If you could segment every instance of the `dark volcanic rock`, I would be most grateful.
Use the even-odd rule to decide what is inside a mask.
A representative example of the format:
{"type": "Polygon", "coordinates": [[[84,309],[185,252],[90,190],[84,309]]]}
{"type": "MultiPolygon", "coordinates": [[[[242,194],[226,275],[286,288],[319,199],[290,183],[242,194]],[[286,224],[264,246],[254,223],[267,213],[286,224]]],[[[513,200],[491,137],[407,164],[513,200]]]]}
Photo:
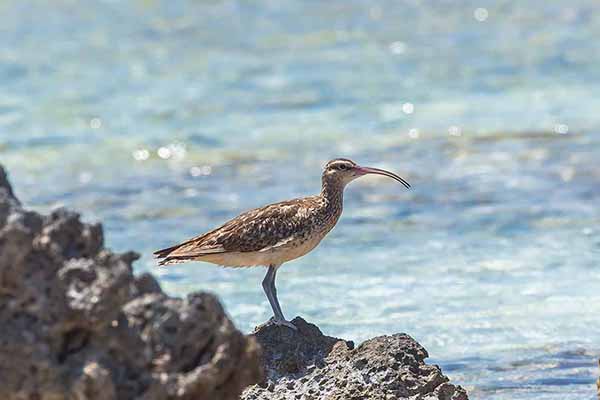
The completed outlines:
{"type": "Polygon", "coordinates": [[[255,334],[263,350],[263,355],[262,359],[267,373],[267,378],[274,381],[278,378],[300,373],[310,366],[319,365],[324,365],[324,360],[338,342],[344,342],[348,348],[353,348],[354,344],[341,339],[325,336],[317,326],[308,323],[303,319],[298,317],[292,321],[298,329],[298,332],[288,328],[282,329],[270,323],[257,328],[255,334]]]}
{"type": "Polygon", "coordinates": [[[170,298],[163,293],[155,279],[148,273],[135,278],[132,273],[132,263],[138,256],[134,253],[114,254],[103,248],[102,226],[81,223],[78,214],[62,210],[43,216],[23,209],[10,188],[4,170],[0,169],[0,400],[37,399],[41,400],[184,399],[236,399],[247,385],[258,382],[262,376],[259,360],[259,348],[254,338],[245,336],[236,330],[216,298],[207,293],[194,293],[183,299],[170,298]]]}
{"type": "Polygon", "coordinates": [[[436,365],[427,365],[424,361],[428,356],[427,351],[409,336],[405,334],[378,337],[365,342],[355,349],[352,343],[323,335],[318,328],[297,317],[293,322],[298,327],[298,331],[270,324],[257,328],[255,334],[258,341],[264,349],[263,360],[267,374],[267,380],[259,385],[248,388],[241,398],[245,400],[275,400],[279,399],[328,400],[390,400],[394,399],[433,400],[467,400],[467,393],[462,387],[453,385],[436,365]]]}

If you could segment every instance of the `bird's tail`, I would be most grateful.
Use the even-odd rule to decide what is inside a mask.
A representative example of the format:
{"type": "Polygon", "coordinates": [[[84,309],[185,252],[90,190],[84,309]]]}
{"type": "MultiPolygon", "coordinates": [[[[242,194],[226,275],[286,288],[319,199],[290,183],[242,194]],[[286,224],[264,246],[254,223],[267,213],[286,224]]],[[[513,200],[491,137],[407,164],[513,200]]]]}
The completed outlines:
{"type": "Polygon", "coordinates": [[[180,244],[173,246],[153,252],[155,258],[160,260],[159,263],[160,266],[169,265],[180,263],[187,261],[190,257],[180,256],[170,256],[174,251],[180,248],[184,244],[180,244]]]}

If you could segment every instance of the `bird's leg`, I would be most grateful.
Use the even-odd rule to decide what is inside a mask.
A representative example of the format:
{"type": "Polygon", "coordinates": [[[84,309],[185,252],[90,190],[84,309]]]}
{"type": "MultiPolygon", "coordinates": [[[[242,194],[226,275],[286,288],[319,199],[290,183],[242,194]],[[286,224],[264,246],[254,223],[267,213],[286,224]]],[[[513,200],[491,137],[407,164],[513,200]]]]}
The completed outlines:
{"type": "Polygon", "coordinates": [[[266,295],[272,308],[274,315],[273,321],[278,325],[283,325],[291,328],[297,330],[296,326],[290,322],[286,320],[281,310],[281,308],[277,298],[277,293],[276,289],[275,284],[276,273],[278,266],[274,265],[270,265],[264,279],[263,280],[262,285],[266,295]]]}
{"type": "Polygon", "coordinates": [[[263,288],[271,306],[274,313],[275,319],[284,319],[277,300],[276,299],[276,290],[274,286],[274,282],[276,273],[276,270],[274,266],[269,266],[267,273],[264,278],[262,284],[263,288]]]}

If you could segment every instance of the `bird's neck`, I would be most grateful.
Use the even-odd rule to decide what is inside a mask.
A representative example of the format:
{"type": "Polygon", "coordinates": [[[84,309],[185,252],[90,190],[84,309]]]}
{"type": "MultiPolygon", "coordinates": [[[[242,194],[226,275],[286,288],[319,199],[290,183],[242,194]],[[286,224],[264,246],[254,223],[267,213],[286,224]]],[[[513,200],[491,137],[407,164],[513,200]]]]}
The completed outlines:
{"type": "Polygon", "coordinates": [[[325,201],[326,206],[341,212],[343,205],[344,184],[342,182],[323,179],[322,184],[321,196],[325,201]]]}

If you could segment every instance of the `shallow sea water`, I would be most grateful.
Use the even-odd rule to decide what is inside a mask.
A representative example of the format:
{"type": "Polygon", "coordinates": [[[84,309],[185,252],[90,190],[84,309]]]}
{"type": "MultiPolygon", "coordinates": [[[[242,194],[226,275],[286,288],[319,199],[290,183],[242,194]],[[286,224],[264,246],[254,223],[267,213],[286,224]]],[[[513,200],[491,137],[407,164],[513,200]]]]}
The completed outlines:
{"type": "Polygon", "coordinates": [[[287,317],[301,315],[328,333],[359,341],[381,334],[405,331],[420,341],[454,381],[468,387],[472,399],[594,399],[600,343],[600,265],[600,112],[600,3],[593,1],[267,1],[259,3],[236,1],[0,1],[0,161],[7,166],[22,201],[42,211],[61,205],[80,210],[88,221],[103,220],[109,247],[119,251],[134,249],[143,254],[136,271],[154,271],[169,294],[182,295],[192,290],[209,290],[219,295],[237,325],[248,332],[272,313],[260,287],[263,268],[232,270],[198,263],[157,270],[150,252],[212,228],[244,210],[271,202],[318,192],[322,164],[338,155],[398,172],[414,185],[410,192],[386,179],[364,178],[348,187],[344,214],[338,226],[316,251],[283,267],[278,277],[279,296],[287,317]]]}

